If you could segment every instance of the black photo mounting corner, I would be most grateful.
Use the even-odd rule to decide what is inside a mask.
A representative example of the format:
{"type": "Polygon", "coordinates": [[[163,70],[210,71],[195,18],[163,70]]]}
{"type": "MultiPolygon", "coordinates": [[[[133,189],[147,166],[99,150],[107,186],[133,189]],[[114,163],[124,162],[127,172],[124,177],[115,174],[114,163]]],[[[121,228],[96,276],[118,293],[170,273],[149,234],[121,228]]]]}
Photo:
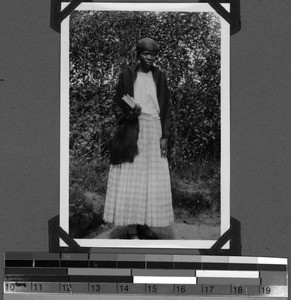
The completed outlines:
{"type": "Polygon", "coordinates": [[[86,247],[82,247],[66,232],[60,227],[59,219],[59,215],[58,215],[48,221],[49,235],[49,252],[52,253],[89,253],[91,249],[92,248],[86,247]],[[62,239],[67,245],[67,247],[58,245],[60,244],[60,239],[62,239]]]}
{"type": "Polygon", "coordinates": [[[202,255],[215,255],[236,256],[241,256],[241,251],[242,247],[241,242],[241,227],[240,222],[236,219],[232,217],[230,217],[230,227],[216,242],[210,249],[202,249],[198,251],[202,255]],[[227,244],[228,242],[230,243],[229,248],[230,249],[223,249],[223,246],[227,244]]]}
{"type": "MultiPolygon", "coordinates": [[[[192,2],[203,3],[207,3],[221,16],[230,24],[230,34],[232,35],[238,32],[241,28],[240,5],[240,0],[221,0],[223,1],[215,0],[200,0],[192,2]],[[230,4],[230,13],[223,7],[222,3],[226,3],[230,4]]],[[[93,0],[89,0],[85,1],[77,0],[66,1],[58,0],[51,0],[50,25],[53,30],[60,33],[60,25],[63,20],[68,16],[83,2],[94,2],[93,0]],[[69,2],[69,4],[62,10],[61,6],[63,2],[69,2]]],[[[155,2],[163,2],[158,0],[155,2]]],[[[124,0],[119,2],[125,2],[124,0]]],[[[134,2],[139,2],[138,0],[134,2]]]]}

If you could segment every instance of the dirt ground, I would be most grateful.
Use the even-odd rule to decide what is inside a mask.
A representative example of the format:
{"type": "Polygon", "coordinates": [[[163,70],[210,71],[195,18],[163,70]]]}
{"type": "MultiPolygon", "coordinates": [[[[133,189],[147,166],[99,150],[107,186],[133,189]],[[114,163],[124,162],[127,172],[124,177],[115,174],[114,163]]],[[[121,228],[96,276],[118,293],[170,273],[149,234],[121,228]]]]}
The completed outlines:
{"type": "MultiPolygon", "coordinates": [[[[201,214],[196,217],[190,217],[185,213],[182,219],[176,219],[174,224],[170,226],[161,228],[162,227],[151,227],[152,231],[156,234],[159,239],[172,240],[214,240],[219,238],[220,234],[220,220],[219,215],[215,214],[201,214]]],[[[127,227],[115,227],[111,225],[104,225],[97,230],[91,232],[87,238],[104,239],[127,239],[127,227]]]]}
{"type": "MultiPolygon", "coordinates": [[[[196,215],[191,214],[184,208],[175,208],[174,210],[175,223],[167,227],[151,227],[152,231],[156,234],[159,239],[170,240],[217,240],[220,236],[220,213],[211,211],[201,213],[196,215]]],[[[127,239],[127,227],[116,227],[111,224],[105,223],[107,224],[99,224],[99,226],[90,231],[90,233],[84,238],[91,239],[127,239]]],[[[104,197],[94,193],[87,193],[85,195],[88,202],[92,203],[96,214],[101,216],[103,213],[104,197]]]]}

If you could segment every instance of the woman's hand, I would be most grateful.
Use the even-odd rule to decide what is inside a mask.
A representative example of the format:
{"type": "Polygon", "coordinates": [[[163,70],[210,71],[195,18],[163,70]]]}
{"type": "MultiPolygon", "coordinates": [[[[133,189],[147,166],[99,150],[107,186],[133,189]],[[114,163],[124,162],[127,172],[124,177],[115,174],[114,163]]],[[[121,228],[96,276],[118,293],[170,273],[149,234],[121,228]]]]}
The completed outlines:
{"type": "Polygon", "coordinates": [[[133,111],[138,117],[141,113],[141,106],[139,104],[135,104],[134,109],[133,107],[133,111]]]}
{"type": "Polygon", "coordinates": [[[139,104],[135,104],[135,105],[131,111],[127,114],[127,119],[130,120],[136,119],[140,114],[141,112],[141,106],[139,104]]]}
{"type": "Polygon", "coordinates": [[[167,157],[168,151],[168,140],[165,138],[161,138],[160,141],[161,157],[167,157]]]}

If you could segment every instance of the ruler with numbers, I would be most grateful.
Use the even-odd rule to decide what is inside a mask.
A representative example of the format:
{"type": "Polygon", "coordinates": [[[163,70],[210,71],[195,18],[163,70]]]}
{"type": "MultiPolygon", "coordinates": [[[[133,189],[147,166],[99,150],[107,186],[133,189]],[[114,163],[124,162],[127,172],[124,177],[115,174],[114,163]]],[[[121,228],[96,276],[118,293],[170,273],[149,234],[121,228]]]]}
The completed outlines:
{"type": "Polygon", "coordinates": [[[161,299],[176,298],[203,299],[219,297],[242,299],[249,298],[288,299],[287,259],[283,258],[215,256],[175,255],[119,254],[101,253],[49,253],[7,252],[5,256],[4,281],[4,300],[23,299],[68,299],[68,293],[71,299],[97,299],[110,299],[117,299],[121,296],[132,299],[161,299]]]}

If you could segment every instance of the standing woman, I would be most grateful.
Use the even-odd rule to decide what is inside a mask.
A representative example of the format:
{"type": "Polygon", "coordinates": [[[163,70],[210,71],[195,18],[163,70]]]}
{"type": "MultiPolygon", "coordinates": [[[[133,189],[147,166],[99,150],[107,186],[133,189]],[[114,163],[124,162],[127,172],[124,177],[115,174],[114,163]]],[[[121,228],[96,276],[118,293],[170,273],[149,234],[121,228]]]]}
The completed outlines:
{"type": "Polygon", "coordinates": [[[172,203],[169,169],[167,158],[171,111],[165,74],[153,65],[154,61],[159,50],[158,44],[150,38],[142,38],[136,46],[138,63],[126,68],[120,75],[114,100],[113,109],[117,119],[118,127],[117,134],[111,148],[111,163],[104,212],[104,221],[113,223],[117,226],[128,226],[128,239],[158,239],[149,227],[163,227],[168,226],[174,221],[172,203]],[[134,98],[135,103],[132,109],[122,98],[127,95],[134,98]]]}

